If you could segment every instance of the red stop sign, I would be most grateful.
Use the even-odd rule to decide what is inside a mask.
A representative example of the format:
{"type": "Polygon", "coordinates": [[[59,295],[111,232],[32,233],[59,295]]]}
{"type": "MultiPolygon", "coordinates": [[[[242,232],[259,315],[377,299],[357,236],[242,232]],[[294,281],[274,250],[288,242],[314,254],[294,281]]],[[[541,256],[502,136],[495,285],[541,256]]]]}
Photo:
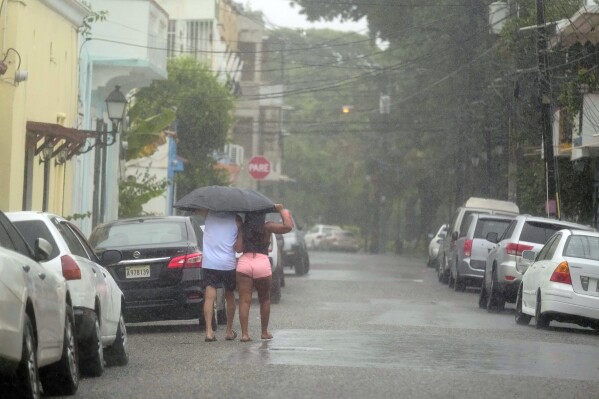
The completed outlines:
{"type": "Polygon", "coordinates": [[[265,157],[261,156],[254,156],[249,160],[248,167],[248,171],[251,177],[257,180],[264,179],[270,173],[271,163],[265,157]]]}

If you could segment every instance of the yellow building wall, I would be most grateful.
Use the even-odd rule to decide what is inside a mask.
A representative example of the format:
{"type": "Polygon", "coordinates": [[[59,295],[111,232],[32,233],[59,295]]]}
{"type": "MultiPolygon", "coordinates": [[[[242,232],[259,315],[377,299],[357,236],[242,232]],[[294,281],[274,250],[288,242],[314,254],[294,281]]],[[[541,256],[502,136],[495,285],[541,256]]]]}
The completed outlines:
{"type": "MultiPolygon", "coordinates": [[[[26,137],[26,122],[30,121],[61,124],[68,127],[76,127],[78,103],[78,29],[60,15],[45,6],[38,0],[25,0],[20,2],[8,1],[0,19],[0,42],[2,54],[7,54],[7,48],[14,48],[20,55],[20,69],[28,71],[28,80],[17,84],[12,79],[19,60],[13,51],[8,52],[9,68],[0,83],[0,167],[0,187],[5,189],[0,195],[0,209],[7,211],[23,210],[23,202],[26,137]]],[[[48,211],[69,216],[71,209],[73,163],[69,161],[64,165],[56,165],[54,157],[50,162],[49,194],[48,211]]],[[[32,210],[42,210],[44,181],[43,166],[37,156],[33,163],[32,210]]]]}

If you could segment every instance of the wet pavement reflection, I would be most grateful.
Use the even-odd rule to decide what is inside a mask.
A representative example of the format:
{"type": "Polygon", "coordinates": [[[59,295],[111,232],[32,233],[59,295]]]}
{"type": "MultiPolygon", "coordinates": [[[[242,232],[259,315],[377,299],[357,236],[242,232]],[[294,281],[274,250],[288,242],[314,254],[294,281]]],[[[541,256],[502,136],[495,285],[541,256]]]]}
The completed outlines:
{"type": "Polygon", "coordinates": [[[347,367],[363,367],[393,369],[408,368],[431,371],[458,371],[470,373],[482,373],[581,380],[599,381],[599,348],[593,346],[500,339],[487,340],[474,338],[452,336],[450,340],[438,335],[406,334],[336,330],[276,330],[274,340],[264,342],[256,341],[232,355],[229,359],[232,363],[253,365],[264,364],[347,367]]]}

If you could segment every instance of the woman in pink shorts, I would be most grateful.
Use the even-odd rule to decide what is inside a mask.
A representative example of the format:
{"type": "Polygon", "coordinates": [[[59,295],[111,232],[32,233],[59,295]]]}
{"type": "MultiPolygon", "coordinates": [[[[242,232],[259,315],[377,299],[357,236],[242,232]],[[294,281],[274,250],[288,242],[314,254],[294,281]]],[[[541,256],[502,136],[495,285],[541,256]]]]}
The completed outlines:
{"type": "Polygon", "coordinates": [[[244,222],[239,229],[234,249],[244,254],[238,259],[236,271],[236,283],[239,295],[239,316],[242,334],[240,341],[245,342],[250,341],[248,329],[249,313],[253,288],[256,288],[260,306],[261,328],[261,338],[264,340],[273,339],[268,330],[270,311],[270,294],[272,274],[268,253],[272,233],[283,234],[292,230],[293,224],[289,212],[280,204],[276,204],[275,208],[281,215],[283,223],[265,222],[265,213],[247,213],[244,222]]]}

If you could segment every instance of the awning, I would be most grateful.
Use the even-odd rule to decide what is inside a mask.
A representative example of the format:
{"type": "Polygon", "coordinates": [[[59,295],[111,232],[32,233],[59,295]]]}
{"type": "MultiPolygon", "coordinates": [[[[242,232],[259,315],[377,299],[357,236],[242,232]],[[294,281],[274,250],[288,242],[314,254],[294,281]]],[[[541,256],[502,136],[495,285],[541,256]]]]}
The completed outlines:
{"type": "Polygon", "coordinates": [[[35,148],[35,156],[40,153],[47,142],[53,147],[52,157],[56,155],[66,147],[67,153],[66,159],[70,159],[73,155],[77,155],[88,139],[97,137],[97,132],[93,131],[68,128],[58,124],[28,121],[26,124],[27,138],[27,148],[35,148]]]}

